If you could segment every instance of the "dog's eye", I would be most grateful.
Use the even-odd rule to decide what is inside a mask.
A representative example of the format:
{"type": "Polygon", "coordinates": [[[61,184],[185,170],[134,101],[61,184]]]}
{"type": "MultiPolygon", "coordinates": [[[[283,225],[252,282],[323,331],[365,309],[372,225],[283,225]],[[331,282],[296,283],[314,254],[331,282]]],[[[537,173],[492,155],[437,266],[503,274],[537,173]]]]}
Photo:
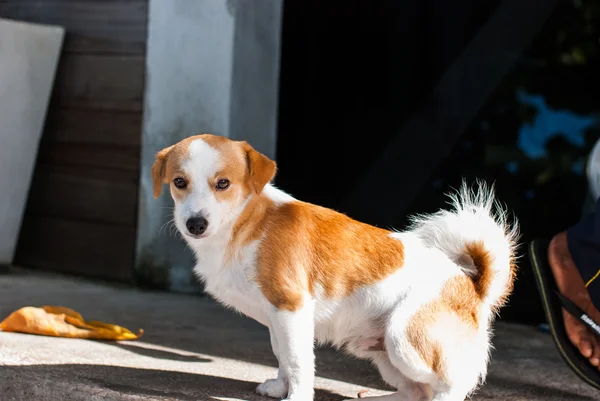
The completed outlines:
{"type": "Polygon", "coordinates": [[[220,190],[224,190],[228,188],[230,184],[230,181],[226,179],[222,179],[218,181],[216,185],[216,188],[220,190]]]}
{"type": "Polygon", "coordinates": [[[187,187],[187,185],[186,181],[182,178],[178,177],[173,180],[173,182],[176,188],[183,189],[187,187]]]}

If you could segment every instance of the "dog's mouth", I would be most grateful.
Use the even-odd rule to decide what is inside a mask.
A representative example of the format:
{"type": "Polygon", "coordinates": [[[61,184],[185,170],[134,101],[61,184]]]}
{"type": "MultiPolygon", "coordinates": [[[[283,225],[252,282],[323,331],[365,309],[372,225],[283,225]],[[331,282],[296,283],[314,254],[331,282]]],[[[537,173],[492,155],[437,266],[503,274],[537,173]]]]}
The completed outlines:
{"type": "Polygon", "coordinates": [[[192,234],[188,232],[186,232],[185,235],[193,239],[203,239],[209,236],[211,234],[205,233],[197,235],[192,234]]]}

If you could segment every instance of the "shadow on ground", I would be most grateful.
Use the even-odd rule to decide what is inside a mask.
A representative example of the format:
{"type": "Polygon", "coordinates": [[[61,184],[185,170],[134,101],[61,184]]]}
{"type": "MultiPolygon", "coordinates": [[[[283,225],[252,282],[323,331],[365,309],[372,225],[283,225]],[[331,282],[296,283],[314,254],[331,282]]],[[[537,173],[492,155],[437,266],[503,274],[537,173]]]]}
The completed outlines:
{"type": "MultiPolygon", "coordinates": [[[[266,401],[268,398],[253,394],[257,383],[199,374],[194,374],[146,369],[140,369],[109,366],[67,364],[63,365],[0,366],[0,375],[3,379],[0,384],[0,394],[10,394],[13,400],[34,400],[89,401],[90,393],[84,390],[88,388],[94,389],[94,399],[119,400],[135,399],[152,400],[179,400],[183,401],[216,400],[223,398],[234,398],[252,401],[266,401]]],[[[318,389],[315,401],[340,401],[346,398],[342,396],[318,389]]]]}
{"type": "MultiPolygon", "coordinates": [[[[10,394],[13,400],[39,400],[88,401],[91,393],[96,399],[109,400],[178,400],[183,401],[216,400],[228,398],[252,401],[265,401],[270,399],[253,393],[258,383],[207,375],[158,370],[94,365],[67,364],[63,365],[0,366],[0,394],[10,394]]],[[[491,378],[488,385],[498,389],[492,393],[484,391],[476,396],[475,400],[524,400],[535,399],[551,401],[593,401],[598,397],[583,396],[578,393],[515,380],[491,378]]],[[[316,390],[315,401],[340,401],[348,398],[323,390],[316,390]]]]}
{"type": "MultiPolygon", "coordinates": [[[[252,394],[259,378],[252,370],[262,367],[278,367],[270,346],[268,330],[254,321],[232,313],[208,298],[119,288],[59,276],[23,273],[0,276],[0,318],[24,306],[61,305],[70,307],[82,313],[85,318],[119,324],[135,331],[142,327],[146,333],[139,341],[115,343],[103,342],[119,351],[111,353],[110,348],[94,347],[79,343],[80,355],[75,355],[71,343],[61,343],[62,365],[45,365],[57,362],[57,340],[46,338],[40,342],[18,337],[11,337],[13,361],[0,353],[0,389],[5,390],[17,385],[25,396],[12,399],[56,399],[51,397],[36,398],[27,392],[64,390],[67,383],[82,394],[78,399],[87,400],[85,391],[78,391],[87,386],[94,395],[99,383],[103,391],[113,391],[106,399],[137,400],[132,394],[146,394],[148,399],[210,400],[219,397],[258,400],[264,399],[252,394]],[[227,376],[236,380],[212,376],[224,373],[215,370],[228,363],[219,357],[238,362],[227,376]],[[109,366],[114,365],[135,366],[127,362],[127,352],[145,369],[109,366]],[[111,361],[103,352],[121,359],[117,362],[111,361]],[[46,349],[31,348],[33,343],[46,349]],[[207,390],[213,391],[208,399],[207,390]],[[12,380],[21,377],[27,380],[12,380]]],[[[495,346],[487,384],[474,395],[473,400],[600,400],[600,394],[584,384],[570,371],[557,352],[551,338],[531,327],[503,324],[497,326],[494,342],[495,346]]],[[[381,390],[389,390],[370,363],[349,358],[329,348],[317,349],[317,375],[322,378],[337,380],[337,384],[328,383],[320,386],[334,391],[353,389],[352,385],[381,390]]],[[[341,396],[320,391],[318,400],[339,400],[341,396]]],[[[1,390],[0,394],[12,394],[1,390]]]]}

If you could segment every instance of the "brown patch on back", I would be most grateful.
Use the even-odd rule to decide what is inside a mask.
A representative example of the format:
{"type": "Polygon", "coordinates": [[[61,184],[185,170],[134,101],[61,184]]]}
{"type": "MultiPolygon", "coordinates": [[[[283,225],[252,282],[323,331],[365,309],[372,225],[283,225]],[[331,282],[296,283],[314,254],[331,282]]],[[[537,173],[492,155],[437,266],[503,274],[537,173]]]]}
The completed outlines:
{"type": "Polygon", "coordinates": [[[335,211],[295,200],[268,211],[264,224],[266,232],[258,254],[258,281],[267,299],[278,308],[292,311],[298,309],[302,304],[304,294],[308,292],[314,295],[317,286],[321,287],[327,297],[336,298],[348,295],[360,287],[372,284],[386,277],[401,267],[404,260],[404,251],[402,242],[389,236],[389,231],[361,223],[335,211]]]}

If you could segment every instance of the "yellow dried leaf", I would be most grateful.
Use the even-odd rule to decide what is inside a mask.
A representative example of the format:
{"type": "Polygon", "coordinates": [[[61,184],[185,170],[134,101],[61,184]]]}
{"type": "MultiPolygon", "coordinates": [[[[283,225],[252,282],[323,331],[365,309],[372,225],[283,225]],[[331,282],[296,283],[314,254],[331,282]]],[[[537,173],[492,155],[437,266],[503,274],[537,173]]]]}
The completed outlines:
{"type": "Polygon", "coordinates": [[[116,325],[102,322],[98,321],[87,321],[86,323],[90,326],[111,330],[120,334],[127,333],[125,334],[136,335],[126,328],[116,325]]]}
{"type": "Polygon", "coordinates": [[[69,308],[60,306],[51,306],[45,305],[47,306],[42,306],[42,309],[49,313],[56,314],[64,314],[67,316],[71,316],[78,319],[83,320],[83,319],[82,315],[75,311],[69,308]]]}
{"type": "Polygon", "coordinates": [[[141,329],[137,335],[123,327],[102,322],[94,321],[86,322],[80,314],[73,310],[68,308],[57,306],[45,306],[41,308],[31,307],[24,307],[14,312],[0,323],[0,329],[9,332],[17,332],[42,335],[59,337],[93,339],[104,340],[133,340],[138,338],[144,333],[141,329]]]}

